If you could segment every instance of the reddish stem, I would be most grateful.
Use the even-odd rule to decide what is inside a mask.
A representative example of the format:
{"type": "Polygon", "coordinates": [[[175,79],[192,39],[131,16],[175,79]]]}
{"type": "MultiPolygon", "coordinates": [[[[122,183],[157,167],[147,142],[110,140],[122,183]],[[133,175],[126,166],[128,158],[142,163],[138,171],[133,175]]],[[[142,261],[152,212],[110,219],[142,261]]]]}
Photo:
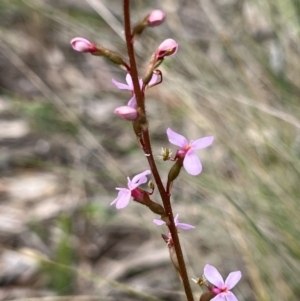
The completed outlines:
{"type": "Polygon", "coordinates": [[[135,94],[138,106],[142,111],[145,116],[145,120],[142,131],[142,137],[139,137],[140,141],[143,146],[144,151],[154,178],[163,203],[164,208],[170,222],[168,226],[172,237],[180,271],[180,273],[184,287],[185,293],[188,301],[194,301],[193,295],[191,289],[182,251],[178,235],[177,229],[174,223],[174,218],[169,194],[166,191],[163,184],[154,159],[152,151],[150,137],[147,122],[146,112],[145,111],[144,94],[139,85],[138,73],[135,58],[130,19],[130,0],[124,0],[124,23],[126,42],[130,65],[130,76],[131,74],[135,94]]]}

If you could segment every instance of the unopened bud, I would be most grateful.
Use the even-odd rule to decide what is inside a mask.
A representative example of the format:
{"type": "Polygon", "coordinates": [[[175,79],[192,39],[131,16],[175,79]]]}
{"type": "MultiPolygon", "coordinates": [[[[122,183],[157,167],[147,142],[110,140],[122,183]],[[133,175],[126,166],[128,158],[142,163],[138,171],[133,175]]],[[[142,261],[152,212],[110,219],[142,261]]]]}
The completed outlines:
{"type": "Polygon", "coordinates": [[[166,56],[171,56],[175,54],[177,52],[178,48],[178,44],[175,40],[171,39],[167,39],[161,43],[157,49],[156,54],[156,59],[159,60],[163,59],[166,56]]]}
{"type": "Polygon", "coordinates": [[[122,65],[126,67],[126,63],[124,61],[119,55],[112,51],[98,45],[96,45],[87,40],[87,39],[79,37],[75,37],[77,38],[72,39],[70,43],[75,51],[81,52],[84,53],[91,53],[92,55],[105,57],[115,64],[120,65],[122,65]]]}
{"type": "Polygon", "coordinates": [[[154,27],[159,25],[163,23],[166,17],[165,13],[160,10],[153,10],[147,17],[147,23],[149,27],[154,27]]]}
{"type": "Polygon", "coordinates": [[[84,53],[92,53],[97,51],[96,45],[92,44],[90,41],[84,38],[79,37],[75,37],[77,38],[72,39],[70,43],[75,51],[81,52],[84,53]]]}
{"type": "Polygon", "coordinates": [[[120,117],[125,120],[130,121],[136,120],[138,116],[138,112],[135,108],[128,106],[123,106],[116,108],[114,111],[114,113],[120,117]]]}
{"type": "Polygon", "coordinates": [[[154,27],[159,25],[164,22],[166,15],[165,17],[165,13],[160,10],[155,10],[150,13],[142,20],[139,23],[134,26],[132,35],[134,39],[137,39],[147,27],[154,27]]]}

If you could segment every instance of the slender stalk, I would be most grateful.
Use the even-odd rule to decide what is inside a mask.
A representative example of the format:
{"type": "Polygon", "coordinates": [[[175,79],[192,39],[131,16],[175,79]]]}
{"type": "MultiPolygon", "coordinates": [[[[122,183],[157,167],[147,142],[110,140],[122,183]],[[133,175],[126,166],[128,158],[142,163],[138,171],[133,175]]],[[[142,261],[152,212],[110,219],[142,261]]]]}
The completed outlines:
{"type": "MultiPolygon", "coordinates": [[[[140,137],[140,141],[143,146],[151,170],[161,197],[165,211],[169,219],[170,223],[168,226],[171,233],[179,267],[180,273],[184,287],[185,293],[188,301],[194,301],[193,295],[191,289],[182,251],[178,235],[177,227],[175,226],[171,203],[170,196],[166,191],[163,184],[154,159],[151,144],[148,126],[145,126],[142,131],[142,137],[140,137]]],[[[130,0],[123,0],[124,8],[124,23],[126,42],[130,65],[130,76],[131,74],[135,94],[138,106],[141,109],[145,116],[145,124],[147,125],[147,119],[145,109],[144,94],[139,85],[138,72],[136,64],[130,21],[130,0]]]]}
{"type": "Polygon", "coordinates": [[[144,94],[141,89],[139,83],[138,74],[135,57],[132,35],[131,30],[130,9],[130,0],[124,0],[124,25],[126,42],[128,55],[129,56],[130,70],[130,74],[132,79],[134,90],[135,95],[137,100],[138,107],[141,108],[143,113],[145,113],[144,96],[144,94]]]}

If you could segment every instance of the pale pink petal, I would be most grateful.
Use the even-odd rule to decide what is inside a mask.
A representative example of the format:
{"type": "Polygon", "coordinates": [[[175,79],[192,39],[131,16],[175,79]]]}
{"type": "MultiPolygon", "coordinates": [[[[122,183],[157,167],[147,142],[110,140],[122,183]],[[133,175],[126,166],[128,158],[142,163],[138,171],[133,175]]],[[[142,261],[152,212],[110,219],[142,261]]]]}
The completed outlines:
{"type": "Polygon", "coordinates": [[[191,143],[191,146],[193,150],[201,149],[205,148],[209,146],[213,143],[214,137],[212,136],[207,137],[201,138],[196,140],[191,143]]]}
{"type": "Polygon", "coordinates": [[[131,191],[132,190],[136,188],[142,184],[146,183],[148,179],[147,179],[146,175],[152,174],[150,170],[147,170],[143,172],[133,177],[133,178],[128,185],[128,187],[131,191]]]}
{"type": "Polygon", "coordinates": [[[119,89],[132,90],[132,88],[128,85],[118,82],[114,79],[112,79],[112,83],[116,85],[119,89]]]}
{"type": "MultiPolygon", "coordinates": [[[[141,80],[140,78],[139,83],[140,88],[142,88],[143,84],[142,78],[141,80]]],[[[133,88],[132,88],[133,90],[135,89],[133,88]]]]}
{"type": "Polygon", "coordinates": [[[93,44],[88,40],[84,38],[79,37],[75,37],[77,38],[72,39],[70,43],[75,51],[76,51],[84,53],[93,53],[93,52],[97,51],[97,49],[95,45],[93,44]]]}
{"type": "Polygon", "coordinates": [[[228,291],[225,298],[226,298],[226,301],[238,301],[238,300],[234,294],[230,291],[228,291]]]}
{"type": "Polygon", "coordinates": [[[209,301],[226,301],[225,297],[220,294],[217,295],[212,299],[209,301]]]}
{"type": "Polygon", "coordinates": [[[214,266],[207,264],[206,264],[204,268],[204,275],[207,280],[214,285],[219,288],[222,288],[224,285],[224,281],[222,277],[218,271],[214,266]]]}
{"type": "Polygon", "coordinates": [[[148,26],[152,27],[160,25],[164,21],[166,16],[165,13],[160,10],[153,10],[148,16],[147,20],[148,26]]]}
{"type": "Polygon", "coordinates": [[[159,59],[161,59],[165,57],[166,56],[171,56],[175,54],[177,52],[178,48],[178,44],[175,40],[171,39],[166,39],[160,44],[156,51],[156,57],[159,59]]]}
{"type": "Polygon", "coordinates": [[[195,227],[189,224],[183,223],[177,223],[176,227],[177,225],[177,227],[185,230],[194,229],[195,227]]]}
{"type": "Polygon", "coordinates": [[[137,104],[135,95],[133,95],[133,96],[129,101],[127,105],[130,107],[137,109],[135,108],[137,108],[137,104]]]}
{"type": "Polygon", "coordinates": [[[176,227],[179,221],[179,214],[177,214],[174,218],[174,223],[176,227]]]}
{"type": "Polygon", "coordinates": [[[128,85],[130,88],[130,90],[134,91],[133,90],[133,84],[132,79],[130,74],[128,73],[126,76],[126,81],[128,85]]]}
{"type": "Polygon", "coordinates": [[[161,220],[157,219],[153,219],[153,221],[155,224],[160,226],[161,225],[165,224],[165,222],[161,220]]]}
{"type": "Polygon", "coordinates": [[[158,76],[155,74],[153,74],[151,79],[149,83],[148,82],[148,86],[150,86],[156,83],[157,81],[158,76]]]}
{"type": "Polygon", "coordinates": [[[188,151],[185,156],[183,161],[183,165],[186,171],[191,175],[197,175],[201,173],[202,169],[202,165],[199,158],[198,157],[193,151],[188,151]]]}
{"type": "Polygon", "coordinates": [[[188,145],[188,143],[187,139],[183,136],[175,132],[169,128],[167,130],[167,135],[170,143],[177,146],[182,147],[184,147],[188,145]]]}
{"type": "Polygon", "coordinates": [[[120,117],[125,120],[130,121],[136,120],[138,116],[138,113],[136,109],[132,107],[128,106],[123,106],[119,107],[114,110],[114,114],[118,115],[120,117]]]}
{"type": "Polygon", "coordinates": [[[241,280],[242,275],[240,271],[235,271],[230,273],[225,281],[225,285],[229,291],[230,290],[239,282],[240,278],[241,280]]]}
{"type": "Polygon", "coordinates": [[[130,201],[131,195],[131,191],[125,188],[118,188],[119,192],[117,198],[109,205],[116,205],[116,208],[119,209],[125,208],[129,203],[130,201]]]}

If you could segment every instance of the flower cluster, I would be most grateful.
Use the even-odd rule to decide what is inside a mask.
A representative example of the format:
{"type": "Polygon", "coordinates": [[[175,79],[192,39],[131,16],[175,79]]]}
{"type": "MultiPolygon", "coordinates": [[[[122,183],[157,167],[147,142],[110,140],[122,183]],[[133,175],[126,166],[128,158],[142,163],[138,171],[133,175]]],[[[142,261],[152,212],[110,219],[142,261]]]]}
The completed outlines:
{"type": "MultiPolygon", "coordinates": [[[[95,44],[84,38],[78,37],[72,39],[70,43],[75,51],[103,57],[127,70],[124,84],[112,78],[112,82],[118,89],[130,91],[131,96],[127,103],[114,109],[114,113],[126,121],[131,121],[137,139],[148,161],[151,170],[146,170],[136,175],[131,179],[127,176],[127,187],[116,188],[118,195],[111,203],[118,209],[122,209],[128,206],[131,199],[147,207],[162,218],[152,220],[157,226],[166,225],[169,230],[168,235],[161,234],[169,248],[171,260],[184,283],[188,283],[188,278],[178,236],[178,229],[188,230],[196,228],[192,225],[179,222],[179,213],[173,218],[173,211],[171,201],[171,191],[175,180],[179,176],[182,166],[191,176],[198,176],[202,171],[202,164],[195,151],[209,147],[213,142],[215,137],[209,136],[189,141],[182,135],[167,127],[166,132],[169,142],[177,147],[174,157],[168,148],[163,148],[162,158],[164,162],[169,161],[175,162],[169,171],[166,186],[163,185],[157,169],[152,150],[148,127],[148,120],[145,101],[146,90],[159,84],[163,81],[162,71],[158,69],[166,57],[175,55],[178,50],[178,43],[170,38],[163,41],[152,54],[143,77],[139,78],[138,71],[133,63],[135,59],[134,51],[130,51],[134,45],[134,41],[139,38],[145,29],[157,26],[163,23],[166,17],[164,12],[160,10],[153,10],[131,29],[130,24],[125,25],[125,33],[130,65],[122,56],[99,45],[95,44]],[[155,188],[154,182],[149,182],[148,189],[144,190],[140,186],[146,183],[152,172],[162,200],[162,205],[152,200],[155,188]]],[[[204,300],[223,301],[238,301],[231,289],[241,280],[241,271],[231,272],[225,281],[215,267],[208,264],[204,268],[204,276],[196,283],[205,285],[208,289],[204,300]]],[[[124,1],[124,15],[129,23],[129,2],[124,1]],[[125,11],[127,6],[127,16],[125,11]]],[[[192,300],[192,293],[186,290],[187,300],[192,300]]]]}

